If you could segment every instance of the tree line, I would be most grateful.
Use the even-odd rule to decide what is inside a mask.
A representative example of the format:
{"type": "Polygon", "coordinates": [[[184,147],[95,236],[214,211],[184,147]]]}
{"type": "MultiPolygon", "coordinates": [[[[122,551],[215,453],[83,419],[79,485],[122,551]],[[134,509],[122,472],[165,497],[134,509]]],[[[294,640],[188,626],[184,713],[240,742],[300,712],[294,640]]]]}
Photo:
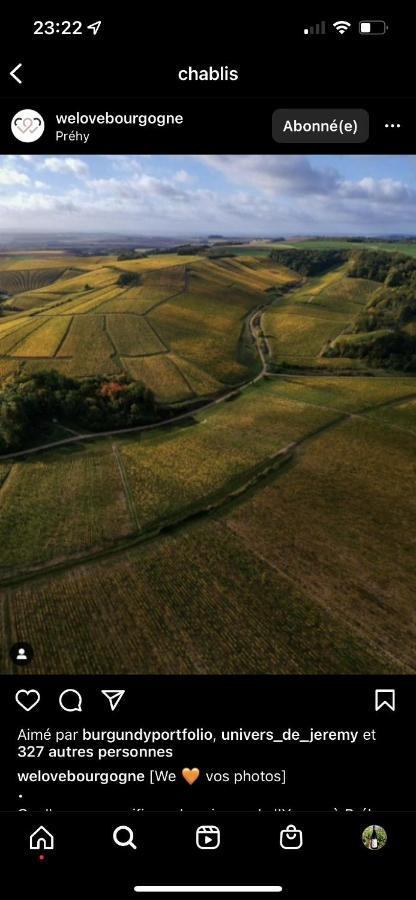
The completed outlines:
{"type": "Polygon", "coordinates": [[[271,251],[269,258],[272,261],[285,266],[305,276],[314,276],[322,274],[330,269],[343,264],[349,258],[349,252],[341,249],[306,249],[276,248],[271,251]]]}
{"type": "Polygon", "coordinates": [[[4,452],[22,449],[41,432],[47,433],[54,421],[92,431],[101,431],[152,423],[162,416],[151,390],[141,383],[132,381],[125,375],[87,378],[82,380],[66,377],[54,370],[47,370],[32,375],[26,374],[16,375],[2,384],[0,391],[0,452],[4,452]]]}

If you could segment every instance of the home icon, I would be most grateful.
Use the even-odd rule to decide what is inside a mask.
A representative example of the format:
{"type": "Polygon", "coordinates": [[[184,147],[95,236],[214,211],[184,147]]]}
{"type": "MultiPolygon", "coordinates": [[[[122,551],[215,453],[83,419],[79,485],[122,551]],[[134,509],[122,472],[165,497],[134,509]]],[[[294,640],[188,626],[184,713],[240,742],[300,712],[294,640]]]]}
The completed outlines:
{"type": "Polygon", "coordinates": [[[30,835],[30,849],[38,851],[41,850],[54,850],[54,837],[44,826],[40,826],[37,830],[30,835]]]}

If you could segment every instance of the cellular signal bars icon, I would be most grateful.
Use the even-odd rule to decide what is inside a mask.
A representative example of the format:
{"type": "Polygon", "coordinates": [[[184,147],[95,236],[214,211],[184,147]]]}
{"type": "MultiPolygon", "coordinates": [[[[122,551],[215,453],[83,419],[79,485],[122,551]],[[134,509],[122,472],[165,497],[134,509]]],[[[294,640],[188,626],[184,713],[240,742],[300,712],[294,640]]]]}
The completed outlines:
{"type": "Polygon", "coordinates": [[[320,23],[304,28],[304,35],[325,35],[326,31],[326,23],[327,22],[323,21],[320,23]]]}

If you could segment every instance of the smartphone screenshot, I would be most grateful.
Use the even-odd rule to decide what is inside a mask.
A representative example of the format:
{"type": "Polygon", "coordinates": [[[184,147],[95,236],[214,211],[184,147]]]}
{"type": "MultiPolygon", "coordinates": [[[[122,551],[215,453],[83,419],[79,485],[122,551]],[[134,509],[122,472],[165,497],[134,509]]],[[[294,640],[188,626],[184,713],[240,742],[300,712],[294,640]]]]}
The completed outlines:
{"type": "Polygon", "coordinates": [[[219,8],[95,10],[94,15],[72,5],[63,12],[17,10],[4,18],[0,100],[0,696],[2,713],[0,830],[3,874],[19,899],[73,896],[127,900],[139,894],[280,894],[288,900],[345,896],[389,898],[410,880],[415,836],[414,715],[416,696],[416,156],[413,84],[414,13],[335,11],[235,14],[231,23],[219,8]]]}

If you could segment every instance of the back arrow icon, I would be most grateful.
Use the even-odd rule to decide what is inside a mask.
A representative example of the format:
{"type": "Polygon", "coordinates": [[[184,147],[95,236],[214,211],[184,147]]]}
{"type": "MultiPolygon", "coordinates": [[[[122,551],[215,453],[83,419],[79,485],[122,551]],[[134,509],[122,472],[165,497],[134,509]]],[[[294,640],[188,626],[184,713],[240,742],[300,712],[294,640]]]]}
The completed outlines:
{"type": "Polygon", "coordinates": [[[20,79],[16,73],[22,66],[22,63],[20,63],[16,65],[14,69],[9,72],[10,76],[20,84],[22,84],[22,80],[20,79]]]}

